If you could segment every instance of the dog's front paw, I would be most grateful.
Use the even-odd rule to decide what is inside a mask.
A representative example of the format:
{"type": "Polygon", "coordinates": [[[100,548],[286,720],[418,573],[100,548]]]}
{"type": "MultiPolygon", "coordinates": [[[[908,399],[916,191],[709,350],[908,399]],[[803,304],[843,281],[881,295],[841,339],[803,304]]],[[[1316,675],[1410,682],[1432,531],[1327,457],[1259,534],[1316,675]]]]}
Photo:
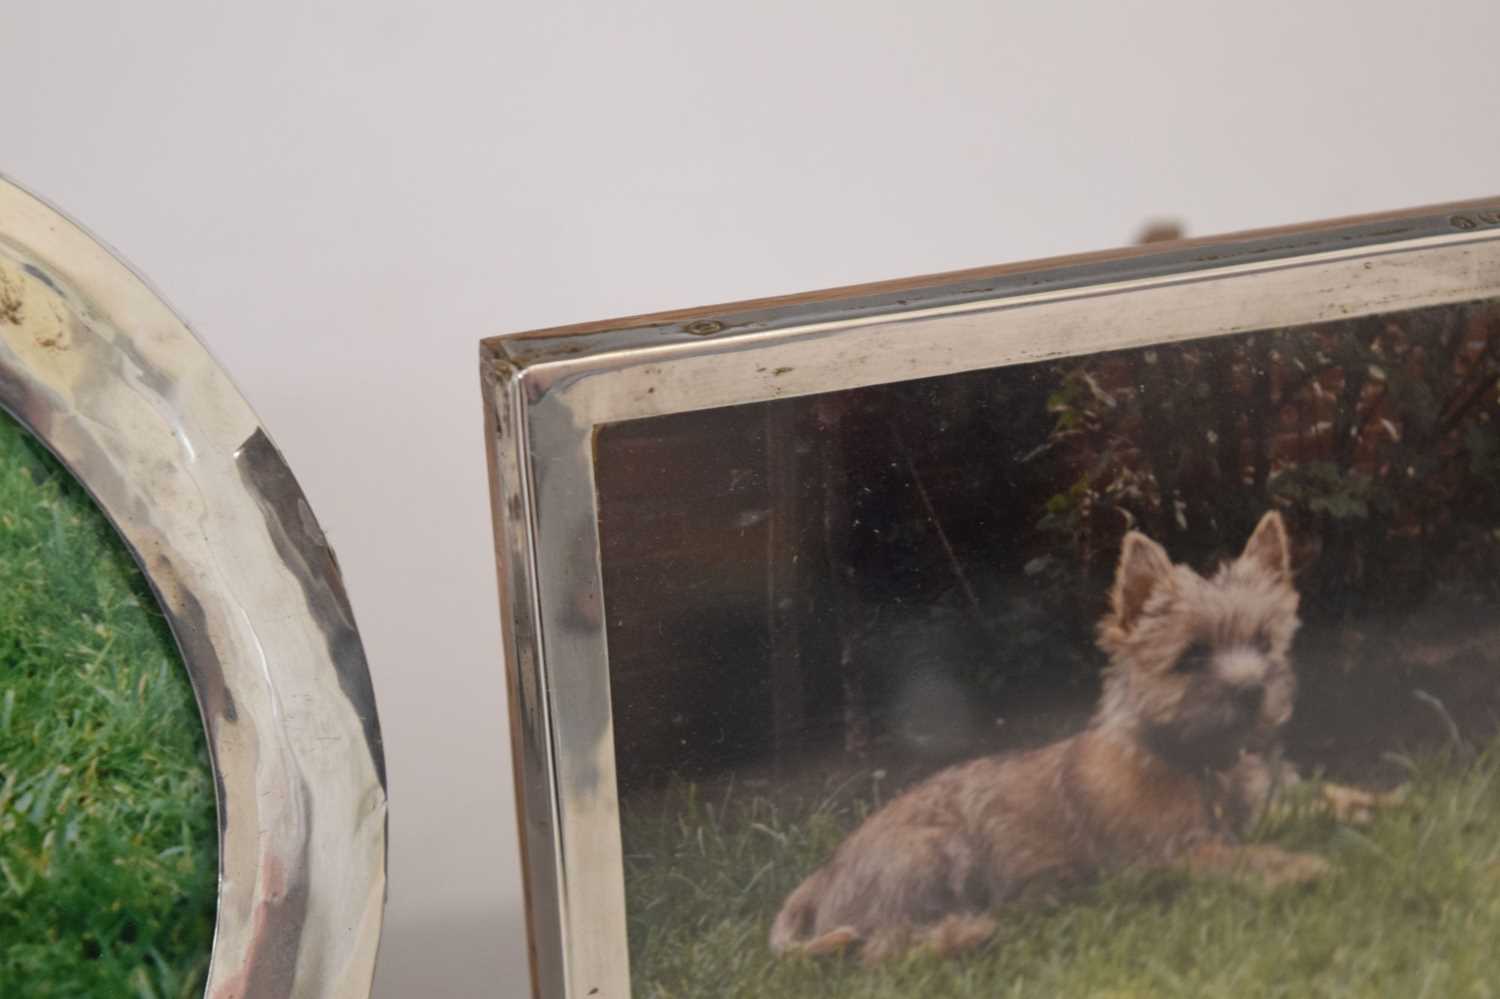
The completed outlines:
{"type": "Polygon", "coordinates": [[[1188,859],[1190,869],[1197,873],[1226,875],[1250,886],[1272,890],[1286,886],[1305,884],[1319,879],[1330,873],[1331,865],[1323,858],[1314,854],[1294,853],[1273,845],[1261,844],[1243,846],[1221,843],[1206,843],[1196,849],[1188,859]]]}
{"type": "Polygon", "coordinates": [[[1288,886],[1307,884],[1325,877],[1332,869],[1330,863],[1323,857],[1311,854],[1283,853],[1274,864],[1269,864],[1260,872],[1265,887],[1272,889],[1288,886]]]}
{"type": "Polygon", "coordinates": [[[1320,788],[1320,796],[1331,814],[1337,821],[1352,825],[1363,825],[1371,823],[1377,810],[1399,806],[1405,801],[1406,789],[1402,787],[1388,792],[1376,792],[1334,783],[1323,783],[1320,788]]]}

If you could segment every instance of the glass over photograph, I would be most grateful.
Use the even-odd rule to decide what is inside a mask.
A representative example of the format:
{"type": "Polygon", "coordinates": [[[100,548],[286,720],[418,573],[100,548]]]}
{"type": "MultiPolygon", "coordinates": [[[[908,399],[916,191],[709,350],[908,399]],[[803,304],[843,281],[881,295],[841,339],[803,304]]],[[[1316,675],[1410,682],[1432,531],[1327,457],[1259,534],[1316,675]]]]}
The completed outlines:
{"type": "Polygon", "coordinates": [[[595,435],[595,471],[633,995],[640,997],[1486,995],[1500,977],[1500,725],[1500,305],[1486,301],[1154,346],[610,424],[595,435]]]}
{"type": "Polygon", "coordinates": [[[0,413],[0,997],[130,996],[145,999],[202,997],[213,937],[217,886],[217,830],[213,779],[201,719],[177,646],[146,582],[113,528],[73,477],[15,421],[0,413]]]}

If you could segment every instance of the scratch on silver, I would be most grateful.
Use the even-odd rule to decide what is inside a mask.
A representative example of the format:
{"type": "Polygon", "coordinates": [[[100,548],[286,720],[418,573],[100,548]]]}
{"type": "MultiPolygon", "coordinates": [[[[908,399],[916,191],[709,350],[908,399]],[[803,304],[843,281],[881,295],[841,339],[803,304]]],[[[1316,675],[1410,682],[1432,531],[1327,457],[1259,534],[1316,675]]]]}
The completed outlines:
{"type": "Polygon", "coordinates": [[[297,484],[246,402],[201,344],[149,286],[74,222],[0,177],[0,402],[68,466],[112,521],[144,570],[180,646],[202,713],[218,790],[219,842],[218,917],[206,992],[207,999],[351,999],[370,995],[386,887],[386,798],[383,753],[367,665],[335,562],[297,484]]]}

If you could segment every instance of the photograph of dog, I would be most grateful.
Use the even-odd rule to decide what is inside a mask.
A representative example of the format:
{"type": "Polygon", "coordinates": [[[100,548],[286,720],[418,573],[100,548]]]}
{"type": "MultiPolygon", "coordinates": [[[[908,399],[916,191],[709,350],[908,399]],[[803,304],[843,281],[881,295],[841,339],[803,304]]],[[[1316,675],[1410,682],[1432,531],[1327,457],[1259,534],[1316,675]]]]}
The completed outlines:
{"type": "Polygon", "coordinates": [[[917,945],[948,955],[978,945],[993,935],[996,908],[1041,882],[1081,881],[1111,867],[1177,864],[1198,871],[1220,871],[1280,884],[1316,879],[1328,868],[1323,858],[1267,845],[1242,845],[1238,838],[1283,775],[1275,773],[1279,732],[1291,717],[1296,687],[1289,651],[1299,623],[1285,526],[1279,513],[1267,512],[1239,557],[1206,578],[1170,560],[1163,548],[1139,532],[1127,533],[1098,641],[1109,657],[1099,709],[1083,732],[1038,749],[971,761],[940,772],[893,800],[869,818],[787,900],[769,933],[773,951],[824,954],[859,946],[866,961],[876,961],[917,945]]]}
{"type": "Polygon", "coordinates": [[[595,439],[601,564],[633,994],[649,997],[1165,996],[1482,994],[1500,975],[1492,943],[1500,928],[1500,676],[1500,304],[1481,302],[1091,355],[609,425],[595,439]]]}

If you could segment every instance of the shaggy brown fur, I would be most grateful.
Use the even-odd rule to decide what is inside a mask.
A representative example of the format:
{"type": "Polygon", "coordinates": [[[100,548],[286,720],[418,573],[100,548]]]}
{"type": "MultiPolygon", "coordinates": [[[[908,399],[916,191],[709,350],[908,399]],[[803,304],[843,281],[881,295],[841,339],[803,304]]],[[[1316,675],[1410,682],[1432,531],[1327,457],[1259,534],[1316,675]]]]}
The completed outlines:
{"type": "Polygon", "coordinates": [[[1262,806],[1281,775],[1274,750],[1277,731],[1291,716],[1296,684],[1287,656],[1298,622],[1285,527],[1278,513],[1264,516],[1240,556],[1208,579],[1170,561],[1162,547],[1136,531],[1125,536],[1108,613],[1099,626],[1098,643],[1109,657],[1101,703],[1087,728],[1070,738],[1030,751],[977,759],[940,772],[900,795],[867,819],[788,897],[769,934],[772,951],[826,954],[857,947],[871,963],[917,947],[950,954],[979,945],[995,930],[995,908],[1038,887],[1050,890],[1120,867],[1173,865],[1252,878],[1271,885],[1304,881],[1324,873],[1324,860],[1270,846],[1240,845],[1235,836],[1262,806]]]}

